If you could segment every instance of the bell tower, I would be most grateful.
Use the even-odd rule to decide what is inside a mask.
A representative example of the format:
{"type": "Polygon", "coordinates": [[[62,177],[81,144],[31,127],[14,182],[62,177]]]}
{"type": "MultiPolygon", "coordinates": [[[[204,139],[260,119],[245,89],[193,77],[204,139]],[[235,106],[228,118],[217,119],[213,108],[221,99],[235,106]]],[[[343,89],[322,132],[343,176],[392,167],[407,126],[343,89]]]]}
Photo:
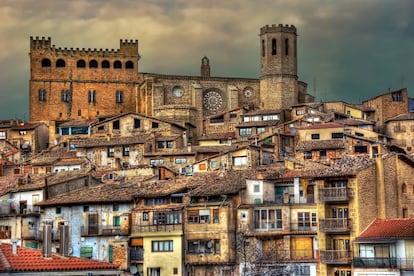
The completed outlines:
{"type": "Polygon", "coordinates": [[[261,65],[260,88],[260,97],[261,105],[266,109],[283,109],[288,108],[298,103],[298,87],[297,64],[297,37],[296,28],[292,25],[274,25],[265,25],[260,30],[260,47],[261,65]]]}

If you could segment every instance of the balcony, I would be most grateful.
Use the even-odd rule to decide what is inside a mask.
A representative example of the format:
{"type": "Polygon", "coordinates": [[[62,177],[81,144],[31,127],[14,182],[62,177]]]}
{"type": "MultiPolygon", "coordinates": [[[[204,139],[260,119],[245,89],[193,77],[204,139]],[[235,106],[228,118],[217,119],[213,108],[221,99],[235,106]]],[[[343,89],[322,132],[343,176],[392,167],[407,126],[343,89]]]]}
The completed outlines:
{"type": "Polygon", "coordinates": [[[350,232],[351,228],[350,225],[351,227],[350,219],[342,218],[328,218],[324,219],[319,219],[319,227],[320,231],[327,233],[345,233],[350,232]]]}
{"type": "Polygon", "coordinates": [[[350,264],[352,259],[352,253],[351,251],[343,250],[320,250],[320,259],[321,263],[328,264],[350,264]]]}
{"type": "Polygon", "coordinates": [[[121,227],[117,226],[97,225],[92,225],[88,226],[81,226],[81,236],[85,237],[88,236],[125,236],[129,235],[129,229],[121,229],[121,227]]]}
{"type": "Polygon", "coordinates": [[[142,248],[138,249],[131,249],[133,248],[129,249],[129,254],[131,263],[132,262],[142,262],[144,259],[144,253],[142,248]]]}
{"type": "Polygon", "coordinates": [[[262,257],[264,262],[290,262],[295,261],[299,262],[308,261],[316,261],[313,250],[279,250],[273,249],[275,250],[266,250],[262,251],[263,256],[262,257]]]}
{"type": "Polygon", "coordinates": [[[133,233],[152,232],[164,232],[177,231],[181,231],[184,229],[183,228],[182,224],[153,224],[149,225],[133,225],[132,227],[132,231],[133,233]]]}
{"type": "MultiPolygon", "coordinates": [[[[353,259],[353,263],[354,267],[359,268],[397,268],[397,259],[395,258],[364,258],[356,257],[354,258],[353,259]]],[[[412,271],[413,267],[412,258],[411,260],[411,266],[410,268],[412,271]]]]}
{"type": "Polygon", "coordinates": [[[345,187],[338,187],[340,188],[334,187],[336,188],[323,188],[319,189],[319,196],[321,201],[326,203],[329,202],[344,202],[349,201],[349,189],[345,187]]]}
{"type": "Polygon", "coordinates": [[[317,230],[316,222],[313,226],[312,226],[310,222],[304,222],[302,223],[291,223],[290,226],[290,230],[291,232],[302,231],[311,231],[316,232],[317,230]]]}

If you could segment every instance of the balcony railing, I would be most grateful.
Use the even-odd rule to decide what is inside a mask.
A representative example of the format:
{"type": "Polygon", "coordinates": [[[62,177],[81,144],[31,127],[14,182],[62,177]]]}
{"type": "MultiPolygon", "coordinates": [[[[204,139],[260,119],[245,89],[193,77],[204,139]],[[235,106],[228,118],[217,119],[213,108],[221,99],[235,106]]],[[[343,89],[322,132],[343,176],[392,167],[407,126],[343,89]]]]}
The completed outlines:
{"type": "Polygon", "coordinates": [[[88,226],[81,226],[81,236],[122,236],[129,235],[129,229],[120,229],[122,228],[116,226],[98,225],[92,225],[88,226]]]}
{"type": "Polygon", "coordinates": [[[291,223],[290,226],[290,230],[293,231],[317,231],[317,226],[315,223],[312,227],[312,223],[310,222],[304,222],[302,223],[291,223]]]}
{"type": "Polygon", "coordinates": [[[370,258],[354,257],[353,260],[353,266],[357,268],[390,268],[402,270],[407,271],[414,271],[414,259],[412,258],[377,258],[379,257],[370,258]]]}
{"type": "Polygon", "coordinates": [[[350,224],[351,226],[350,220],[346,218],[328,218],[324,219],[319,219],[319,225],[320,231],[327,233],[338,233],[349,232],[351,229],[350,224]]]}
{"type": "Polygon", "coordinates": [[[264,262],[275,262],[275,261],[279,262],[306,261],[310,261],[315,260],[315,258],[313,250],[279,250],[273,249],[275,250],[266,250],[262,251],[263,256],[262,257],[264,262]]]}
{"type": "Polygon", "coordinates": [[[153,224],[149,225],[133,225],[132,228],[132,233],[149,232],[159,232],[178,231],[182,231],[183,229],[182,224],[153,224]]]}
{"type": "Polygon", "coordinates": [[[320,261],[325,264],[350,264],[352,259],[352,253],[351,251],[343,250],[321,250],[320,253],[320,261]]]}
{"type": "Polygon", "coordinates": [[[319,193],[320,199],[323,202],[335,202],[348,201],[349,199],[349,189],[345,187],[341,187],[339,188],[323,188],[319,189],[319,193]]]}
{"type": "MultiPolygon", "coordinates": [[[[34,240],[43,241],[43,231],[36,228],[32,228],[34,229],[23,229],[22,234],[22,239],[29,240],[34,240]]],[[[60,239],[60,231],[58,230],[53,229],[52,232],[52,241],[59,241],[60,239]]]]}
{"type": "Polygon", "coordinates": [[[137,261],[140,262],[144,260],[144,258],[143,249],[130,249],[129,251],[130,257],[130,261],[135,262],[133,261],[137,261]]]}

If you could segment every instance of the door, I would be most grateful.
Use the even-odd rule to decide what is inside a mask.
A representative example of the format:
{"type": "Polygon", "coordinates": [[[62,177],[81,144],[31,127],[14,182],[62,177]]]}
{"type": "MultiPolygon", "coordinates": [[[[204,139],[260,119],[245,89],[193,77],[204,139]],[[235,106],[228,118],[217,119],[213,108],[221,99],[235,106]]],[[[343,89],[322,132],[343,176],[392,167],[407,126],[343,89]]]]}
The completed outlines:
{"type": "Polygon", "coordinates": [[[91,235],[95,235],[99,233],[98,218],[98,214],[89,214],[88,217],[88,234],[91,235]]]}

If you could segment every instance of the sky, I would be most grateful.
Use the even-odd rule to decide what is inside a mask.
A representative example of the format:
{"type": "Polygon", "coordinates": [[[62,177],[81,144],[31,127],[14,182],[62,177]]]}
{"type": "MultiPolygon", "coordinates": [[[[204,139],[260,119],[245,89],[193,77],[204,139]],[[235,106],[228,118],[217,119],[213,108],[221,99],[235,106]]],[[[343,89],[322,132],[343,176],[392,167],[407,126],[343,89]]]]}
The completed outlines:
{"type": "Polygon", "coordinates": [[[308,83],[308,91],[319,101],[341,100],[350,103],[358,103],[384,93],[406,87],[410,97],[414,97],[414,15],[414,1],[409,0],[190,0],[1,0],[0,5],[0,62],[0,119],[18,118],[29,120],[29,89],[30,71],[29,48],[30,36],[51,37],[53,46],[60,47],[118,49],[121,39],[138,39],[140,56],[139,72],[199,76],[202,56],[210,58],[211,76],[260,78],[259,31],[261,27],[271,24],[287,24],[296,26],[298,34],[298,74],[300,80],[308,83]]]}

